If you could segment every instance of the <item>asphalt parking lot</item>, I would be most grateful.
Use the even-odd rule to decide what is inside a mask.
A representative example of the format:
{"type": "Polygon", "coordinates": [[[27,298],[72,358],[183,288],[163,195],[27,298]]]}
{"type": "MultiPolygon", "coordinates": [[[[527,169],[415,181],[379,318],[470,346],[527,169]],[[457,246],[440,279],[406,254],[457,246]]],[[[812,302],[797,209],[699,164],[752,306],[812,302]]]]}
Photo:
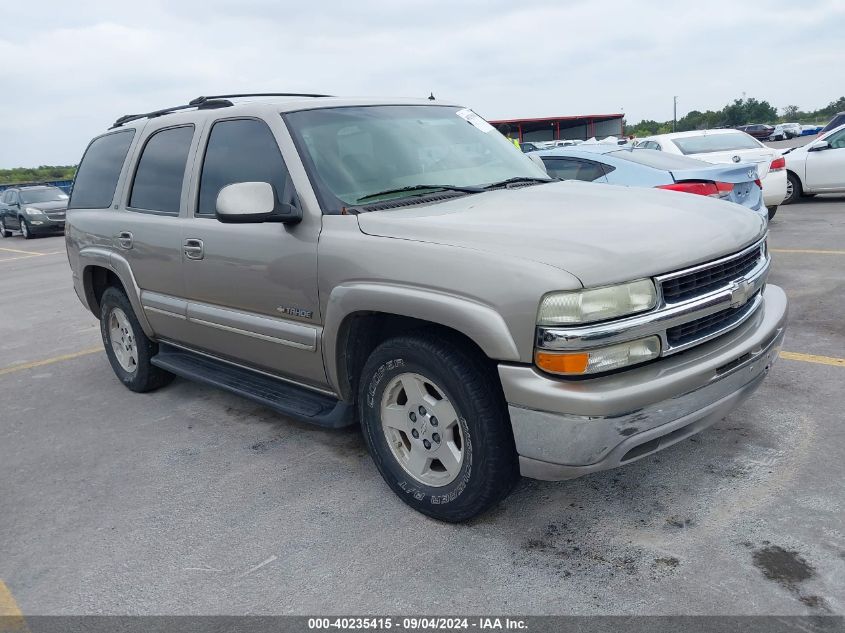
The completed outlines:
{"type": "Polygon", "coordinates": [[[557,484],[524,480],[513,495],[490,513],[466,525],[443,525],[411,511],[382,482],[357,431],[331,432],[291,422],[245,400],[179,379],[156,394],[129,393],[115,378],[102,350],[97,323],[74,296],[62,237],[0,241],[0,579],[24,614],[248,614],[321,613],[820,614],[845,612],[845,425],[845,360],[845,286],[845,198],[821,197],[780,209],[771,226],[772,282],[784,287],[791,300],[790,325],[782,358],[759,391],[724,421],[692,439],[624,468],[557,484]]]}

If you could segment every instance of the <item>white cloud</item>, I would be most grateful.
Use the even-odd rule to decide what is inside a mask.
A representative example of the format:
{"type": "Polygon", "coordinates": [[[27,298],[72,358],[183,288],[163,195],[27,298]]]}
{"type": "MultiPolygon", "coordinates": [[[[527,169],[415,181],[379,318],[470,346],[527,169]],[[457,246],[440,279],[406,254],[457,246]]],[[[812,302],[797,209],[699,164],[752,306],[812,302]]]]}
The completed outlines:
{"type": "Polygon", "coordinates": [[[672,95],[678,94],[680,110],[719,108],[744,92],[780,107],[791,103],[815,109],[841,96],[845,52],[840,38],[845,29],[845,5],[838,0],[758,2],[740,7],[728,0],[694,4],[626,0],[543,2],[413,0],[406,2],[367,0],[305,3],[264,0],[125,3],[94,0],[78,2],[35,2],[4,9],[4,25],[24,24],[27,28],[4,28],[0,37],[0,59],[5,60],[4,86],[14,86],[14,98],[0,99],[0,166],[76,163],[89,139],[122,114],[180,104],[200,94],[250,90],[297,90],[356,95],[436,96],[468,104],[489,118],[625,111],[630,120],[671,118],[672,95]]]}

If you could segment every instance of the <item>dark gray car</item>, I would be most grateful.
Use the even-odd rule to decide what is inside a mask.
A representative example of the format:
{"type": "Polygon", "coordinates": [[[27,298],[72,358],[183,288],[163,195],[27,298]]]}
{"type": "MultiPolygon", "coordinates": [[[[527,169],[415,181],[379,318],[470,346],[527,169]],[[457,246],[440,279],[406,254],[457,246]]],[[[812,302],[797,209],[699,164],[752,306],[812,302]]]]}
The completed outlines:
{"type": "Polygon", "coordinates": [[[0,194],[0,237],[11,237],[13,231],[20,231],[22,236],[27,239],[44,234],[64,233],[68,196],[60,188],[46,185],[35,185],[9,188],[0,194]]]}

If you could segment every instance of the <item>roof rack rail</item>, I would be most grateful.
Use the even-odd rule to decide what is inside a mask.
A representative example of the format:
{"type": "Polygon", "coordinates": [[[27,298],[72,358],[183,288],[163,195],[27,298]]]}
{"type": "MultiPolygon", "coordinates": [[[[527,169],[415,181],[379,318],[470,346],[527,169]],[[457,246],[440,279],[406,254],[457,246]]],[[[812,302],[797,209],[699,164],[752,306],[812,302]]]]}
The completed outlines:
{"type": "Polygon", "coordinates": [[[272,92],[266,93],[247,93],[201,96],[189,102],[190,105],[199,105],[209,100],[248,97],[265,97],[270,96],[293,97],[305,97],[320,98],[331,97],[331,95],[308,93],[294,93],[272,92]]]}
{"type": "Polygon", "coordinates": [[[119,127],[129,122],[146,118],[154,118],[174,112],[193,108],[202,109],[213,109],[232,106],[232,102],[224,99],[210,98],[202,98],[201,102],[195,99],[189,104],[166,108],[145,113],[123,115],[116,120],[110,129],[119,127]]]}
{"type": "Polygon", "coordinates": [[[153,118],[174,112],[192,108],[203,109],[215,109],[234,105],[228,98],[274,96],[297,97],[308,97],[319,98],[332,96],[323,94],[305,93],[240,93],[236,94],[201,96],[192,100],[187,104],[153,111],[146,113],[123,115],[116,120],[110,129],[119,127],[129,122],[145,118],[153,118]]]}

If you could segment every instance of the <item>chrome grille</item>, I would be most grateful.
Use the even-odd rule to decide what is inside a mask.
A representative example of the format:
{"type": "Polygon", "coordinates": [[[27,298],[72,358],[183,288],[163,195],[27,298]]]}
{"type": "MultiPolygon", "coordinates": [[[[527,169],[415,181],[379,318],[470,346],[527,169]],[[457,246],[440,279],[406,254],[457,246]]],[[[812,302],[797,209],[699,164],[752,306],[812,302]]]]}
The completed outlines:
{"type": "Polygon", "coordinates": [[[770,262],[764,239],[734,254],[709,262],[663,275],[654,278],[660,292],[658,304],[653,310],[623,318],[599,323],[566,327],[537,327],[537,346],[549,350],[580,350],[620,343],[650,336],[658,336],[661,341],[661,356],[676,354],[718,337],[738,327],[753,315],[763,302],[763,295],[770,262]]]}
{"type": "Polygon", "coordinates": [[[701,339],[708,338],[712,335],[741,322],[756,307],[759,290],[748,302],[738,308],[730,308],[666,329],[666,335],[667,341],[672,348],[687,346],[701,339]]]}
{"type": "Polygon", "coordinates": [[[723,260],[719,263],[663,281],[662,286],[663,298],[666,303],[675,303],[696,297],[721,287],[734,280],[743,276],[754,268],[763,256],[762,251],[759,247],[733,258],[723,260]]]}

